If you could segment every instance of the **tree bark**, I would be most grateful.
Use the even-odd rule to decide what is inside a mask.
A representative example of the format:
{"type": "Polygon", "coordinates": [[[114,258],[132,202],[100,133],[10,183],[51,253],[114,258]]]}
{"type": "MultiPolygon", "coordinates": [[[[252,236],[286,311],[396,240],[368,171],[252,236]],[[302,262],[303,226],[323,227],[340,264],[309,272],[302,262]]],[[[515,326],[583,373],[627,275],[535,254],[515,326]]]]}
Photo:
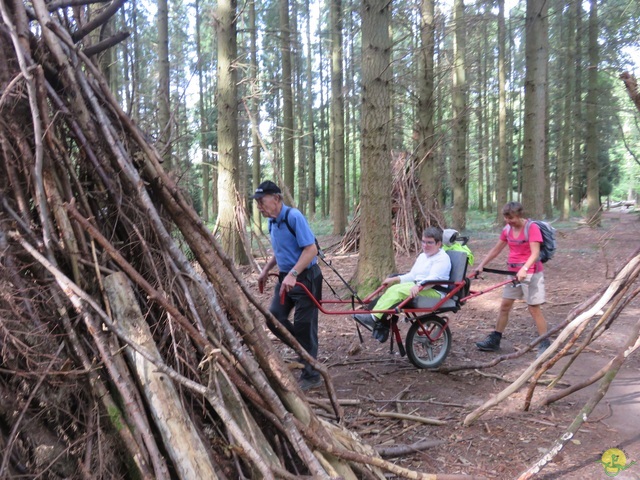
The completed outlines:
{"type": "Polygon", "coordinates": [[[526,32],[525,48],[526,54],[525,100],[524,123],[524,137],[522,175],[524,179],[522,191],[522,201],[530,217],[542,218],[544,211],[544,198],[550,194],[546,191],[545,168],[545,161],[547,145],[547,88],[548,50],[547,46],[548,26],[547,15],[549,3],[545,0],[527,0],[527,8],[525,28],[526,32]]]}
{"type": "Polygon", "coordinates": [[[437,157],[436,152],[435,123],[436,105],[434,51],[435,53],[435,6],[433,0],[422,0],[421,5],[421,20],[420,24],[421,46],[419,53],[419,90],[418,105],[416,114],[417,120],[417,137],[416,158],[419,166],[420,192],[422,203],[429,212],[440,212],[440,206],[438,201],[442,187],[442,179],[438,173],[437,157]]]}
{"type": "Polygon", "coordinates": [[[291,26],[289,9],[290,7],[288,0],[278,0],[279,10],[280,34],[280,50],[282,66],[282,71],[281,84],[283,99],[282,110],[282,136],[283,140],[282,153],[284,180],[284,185],[283,192],[290,197],[293,205],[294,193],[295,167],[295,144],[293,92],[293,79],[291,37],[291,26]]]}
{"type": "Polygon", "coordinates": [[[575,83],[572,110],[574,130],[573,135],[572,171],[571,206],[573,211],[578,211],[582,202],[584,191],[584,173],[582,156],[583,148],[583,139],[585,135],[583,112],[583,88],[582,75],[583,69],[582,50],[582,46],[584,34],[584,29],[582,20],[583,16],[582,1],[576,0],[573,4],[573,13],[576,23],[575,54],[575,83]]]}
{"type": "Polygon", "coordinates": [[[372,291],[386,275],[395,270],[391,214],[391,186],[390,105],[390,90],[391,78],[389,73],[391,44],[389,34],[391,13],[389,3],[383,0],[365,0],[362,5],[362,80],[363,92],[361,120],[361,155],[362,168],[360,194],[361,204],[361,231],[356,283],[365,291],[372,291]]]}
{"type": "Polygon", "coordinates": [[[557,206],[560,211],[560,220],[567,220],[571,213],[571,174],[572,146],[574,141],[573,108],[575,81],[575,69],[570,67],[575,64],[575,52],[576,24],[572,2],[578,0],[567,0],[568,5],[563,15],[566,19],[566,28],[567,32],[566,41],[566,59],[565,64],[569,66],[566,72],[566,81],[564,85],[564,98],[563,111],[562,134],[559,156],[557,187],[558,189],[557,206]]]}
{"type": "Polygon", "coordinates": [[[598,103],[599,99],[598,84],[598,72],[599,58],[597,0],[591,0],[590,4],[589,27],[589,45],[588,49],[589,63],[588,85],[586,115],[586,164],[587,192],[587,221],[590,226],[595,227],[600,226],[601,210],[599,189],[600,185],[599,149],[598,130],[598,103]]]}
{"type": "Polygon", "coordinates": [[[453,16],[455,28],[454,39],[454,57],[452,95],[453,112],[452,143],[452,172],[453,208],[452,217],[453,227],[463,231],[466,227],[466,217],[468,208],[467,161],[467,147],[466,143],[468,130],[467,90],[466,69],[466,30],[463,0],[454,0],[453,7],[453,16]]]}
{"type": "Polygon", "coordinates": [[[628,93],[632,101],[635,105],[639,112],[640,110],[640,92],[638,91],[638,87],[636,78],[628,72],[624,72],[620,76],[620,78],[624,83],[628,93]]]}
{"type": "Polygon", "coordinates": [[[158,132],[158,148],[161,153],[168,171],[174,167],[172,157],[172,133],[170,81],[169,38],[169,11],[168,0],[158,0],[158,6],[157,22],[158,30],[158,57],[157,61],[158,83],[158,122],[157,126],[158,132]]]}
{"type": "Polygon", "coordinates": [[[510,165],[507,146],[507,121],[506,72],[507,68],[506,61],[506,52],[507,48],[506,37],[505,14],[505,4],[504,0],[498,0],[498,83],[499,95],[498,118],[498,159],[496,179],[496,201],[497,205],[496,214],[496,225],[503,225],[502,206],[506,204],[508,200],[508,193],[512,182],[510,165]]]}
{"type": "Polygon", "coordinates": [[[331,108],[330,131],[331,159],[333,176],[330,186],[330,191],[332,196],[331,205],[333,228],[333,234],[340,235],[344,234],[347,222],[345,195],[345,161],[344,102],[342,42],[342,0],[331,0],[330,5],[331,31],[331,108]]]}
{"type": "Polygon", "coordinates": [[[237,211],[242,204],[239,186],[240,164],[238,138],[238,115],[237,62],[236,0],[221,0],[218,4],[218,111],[218,188],[219,204],[217,225],[220,233],[222,247],[227,255],[231,257],[236,264],[243,265],[248,264],[248,258],[243,245],[244,228],[240,228],[244,223],[244,216],[237,211]]]}

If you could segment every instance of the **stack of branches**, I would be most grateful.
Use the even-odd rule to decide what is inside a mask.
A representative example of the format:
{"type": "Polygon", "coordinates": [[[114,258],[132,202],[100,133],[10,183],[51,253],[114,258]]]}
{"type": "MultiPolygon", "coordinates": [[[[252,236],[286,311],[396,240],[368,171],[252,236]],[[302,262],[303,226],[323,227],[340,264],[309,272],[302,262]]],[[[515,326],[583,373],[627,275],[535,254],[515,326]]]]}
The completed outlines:
{"type": "MultiPolygon", "coordinates": [[[[548,388],[559,386],[562,379],[574,364],[578,363],[580,355],[595,341],[611,328],[622,313],[640,294],[640,288],[637,284],[640,277],[640,249],[638,249],[628,259],[610,284],[601,287],[599,291],[575,307],[565,319],[544,335],[531,342],[526,349],[496,357],[488,362],[449,367],[440,369],[444,373],[462,370],[487,368],[525,354],[542,340],[556,334],[557,338],[552,343],[520,376],[507,387],[467,415],[463,423],[470,426],[491,409],[517,392],[528,383],[522,410],[529,410],[533,402],[534,393],[544,375],[564,359],[564,363],[558,372],[554,374],[548,388]]],[[[623,345],[611,358],[589,377],[582,381],[550,393],[546,391],[538,401],[541,406],[549,405],[599,381],[599,386],[576,416],[574,420],[540,459],[518,477],[523,480],[531,478],[553,459],[575,435],[605,395],[623,363],[640,348],[640,320],[629,328],[625,328],[626,338],[623,345]]]]}
{"type": "MultiPolygon", "coordinates": [[[[163,171],[158,153],[115,101],[93,59],[87,56],[114,41],[91,46],[84,36],[105,21],[123,2],[114,2],[95,20],[84,6],[58,11],[52,3],[0,1],[0,90],[0,250],[0,477],[44,475],[48,478],[298,478],[307,474],[317,478],[384,478],[383,469],[409,478],[436,478],[387,463],[336,422],[319,419],[264,331],[264,323],[275,320],[254,298],[232,264],[171,177],[163,171]]],[[[343,416],[326,368],[315,362],[277,322],[282,336],[323,374],[336,421],[343,416]]]]}
{"type": "MultiPolygon", "coordinates": [[[[404,152],[400,154],[395,154],[392,159],[392,225],[394,248],[398,254],[405,254],[420,251],[420,244],[423,228],[430,226],[439,226],[444,229],[444,221],[441,212],[430,210],[421,199],[420,188],[420,168],[421,164],[416,157],[404,152]]],[[[338,253],[357,252],[359,248],[360,234],[360,209],[358,204],[353,218],[338,248],[338,253]]]]}

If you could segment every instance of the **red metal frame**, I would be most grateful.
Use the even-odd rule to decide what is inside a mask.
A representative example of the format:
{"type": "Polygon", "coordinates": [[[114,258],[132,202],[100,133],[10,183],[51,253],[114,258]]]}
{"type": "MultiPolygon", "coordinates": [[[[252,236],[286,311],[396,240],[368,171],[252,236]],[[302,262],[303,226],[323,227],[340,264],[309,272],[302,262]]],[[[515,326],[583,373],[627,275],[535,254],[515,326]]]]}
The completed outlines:
{"type": "MultiPolygon", "coordinates": [[[[479,277],[479,273],[456,282],[446,281],[432,281],[420,286],[420,290],[435,285],[451,285],[451,289],[433,306],[428,308],[404,308],[413,299],[409,297],[392,309],[382,310],[366,310],[354,308],[357,302],[358,307],[365,306],[386,289],[387,285],[382,285],[363,300],[359,299],[356,295],[352,295],[350,300],[317,300],[303,283],[295,282],[309,297],[317,307],[319,311],[327,315],[351,315],[361,313],[380,313],[392,315],[404,315],[406,319],[412,323],[419,322],[418,335],[424,336],[432,342],[436,341],[444,334],[449,322],[447,317],[438,317],[445,322],[437,336],[433,337],[422,322],[426,317],[432,314],[445,313],[439,311],[442,306],[457,295],[468,285],[470,286],[470,280],[479,277]],[[352,306],[352,310],[328,310],[325,305],[348,305],[352,306]]],[[[456,309],[444,311],[455,311],[468,300],[494,290],[510,283],[517,283],[516,279],[512,277],[509,279],[481,290],[474,291],[470,290],[463,298],[456,300],[456,309]]],[[[396,343],[402,356],[406,354],[396,316],[396,321],[390,321],[391,338],[389,349],[392,353],[394,343],[396,343]]],[[[280,292],[280,302],[284,302],[285,291],[280,292]]]]}
{"type": "MultiPolygon", "coordinates": [[[[435,284],[440,285],[453,285],[453,288],[442,297],[433,307],[427,308],[404,308],[413,298],[407,298],[393,309],[381,310],[366,310],[367,313],[402,314],[422,313],[420,314],[432,313],[436,311],[446,302],[451,299],[466,286],[466,280],[456,282],[442,281],[428,282],[421,286],[420,291],[435,284]]],[[[323,305],[330,304],[344,305],[349,304],[354,305],[356,302],[353,297],[349,300],[322,300],[318,301],[311,293],[305,285],[297,281],[295,285],[301,287],[305,293],[309,296],[321,313],[329,315],[345,315],[363,313],[363,309],[341,310],[327,310],[323,305]]],[[[382,285],[358,304],[360,306],[366,305],[379,294],[387,288],[387,285],[382,285]]],[[[284,302],[285,291],[281,291],[280,296],[281,302],[284,302]]],[[[469,296],[459,301],[462,302],[472,296],[469,296]]]]}
{"type": "MultiPolygon", "coordinates": [[[[408,298],[392,309],[382,310],[366,310],[367,313],[380,313],[394,315],[404,314],[405,315],[411,314],[422,315],[437,312],[443,304],[458,294],[466,285],[467,281],[478,277],[478,273],[472,277],[468,277],[463,280],[455,282],[445,281],[432,281],[420,286],[420,290],[435,285],[453,285],[453,288],[444,295],[434,306],[427,308],[403,308],[414,299],[408,298]]],[[[296,282],[296,286],[299,286],[308,295],[319,310],[321,312],[327,315],[346,315],[363,313],[363,310],[354,308],[350,310],[327,310],[323,305],[345,305],[349,304],[353,306],[357,303],[359,307],[367,304],[375,298],[389,286],[382,285],[364,299],[356,301],[353,295],[350,300],[317,300],[303,283],[296,282]]],[[[511,278],[481,290],[470,290],[468,294],[456,302],[462,304],[468,300],[492,291],[510,283],[516,282],[515,278],[511,278]]],[[[284,302],[285,292],[281,290],[280,297],[281,304],[284,302]]]]}

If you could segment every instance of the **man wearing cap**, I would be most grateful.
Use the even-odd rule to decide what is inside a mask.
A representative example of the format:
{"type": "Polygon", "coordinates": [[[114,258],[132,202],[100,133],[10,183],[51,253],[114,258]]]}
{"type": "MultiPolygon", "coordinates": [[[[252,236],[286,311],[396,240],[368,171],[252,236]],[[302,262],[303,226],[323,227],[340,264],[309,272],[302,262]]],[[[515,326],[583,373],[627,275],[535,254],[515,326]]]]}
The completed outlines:
{"type": "MultiPolygon", "coordinates": [[[[258,285],[262,292],[271,269],[277,264],[279,269],[278,280],[270,307],[270,311],[277,320],[287,328],[300,344],[313,358],[317,358],[318,346],[318,309],[312,300],[296,282],[304,284],[316,299],[321,300],[322,294],[322,272],[317,263],[318,252],[315,241],[315,236],[303,214],[298,210],[284,204],[281,190],[273,181],[264,181],[255,191],[251,198],[256,200],[260,213],[268,219],[273,255],[264,266],[258,278],[258,285]],[[289,319],[290,311],[295,309],[292,323],[289,319]],[[285,292],[283,305],[280,300],[281,291],[285,292]]],[[[303,361],[304,367],[299,382],[301,389],[306,390],[320,386],[322,382],[320,375],[308,362],[303,361]]],[[[269,327],[278,338],[284,340],[270,324],[269,327]]]]}

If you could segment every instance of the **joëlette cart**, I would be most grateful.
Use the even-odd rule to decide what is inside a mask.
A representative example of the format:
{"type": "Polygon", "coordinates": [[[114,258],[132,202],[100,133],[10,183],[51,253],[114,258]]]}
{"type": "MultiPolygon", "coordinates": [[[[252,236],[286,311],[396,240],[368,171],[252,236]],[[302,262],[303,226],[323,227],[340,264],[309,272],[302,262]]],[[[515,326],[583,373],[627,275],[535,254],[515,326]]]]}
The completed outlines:
{"type": "MultiPolygon", "coordinates": [[[[468,261],[466,252],[448,249],[452,267],[448,281],[426,281],[419,284],[423,288],[430,287],[435,284],[445,286],[442,298],[431,298],[418,296],[413,299],[409,298],[390,310],[365,310],[370,313],[386,313],[390,323],[390,353],[396,344],[402,357],[406,355],[416,367],[424,369],[433,369],[438,367],[444,362],[451,348],[452,336],[449,326],[449,318],[443,314],[457,312],[468,300],[510,283],[515,284],[516,280],[511,278],[480,291],[471,291],[471,277],[466,277],[468,261]],[[398,324],[400,320],[410,323],[404,344],[398,324]]],[[[351,291],[351,300],[332,299],[328,300],[317,300],[303,284],[297,283],[314,302],[320,311],[327,315],[350,315],[363,312],[363,308],[379,296],[387,286],[380,287],[364,299],[360,299],[357,294],[324,257],[320,252],[320,257],[326,265],[332,269],[351,291]],[[351,310],[329,310],[327,305],[351,305],[351,310]]],[[[485,268],[484,271],[501,274],[513,274],[510,272],[485,268]]],[[[360,327],[356,322],[361,340],[360,327]]]]}

